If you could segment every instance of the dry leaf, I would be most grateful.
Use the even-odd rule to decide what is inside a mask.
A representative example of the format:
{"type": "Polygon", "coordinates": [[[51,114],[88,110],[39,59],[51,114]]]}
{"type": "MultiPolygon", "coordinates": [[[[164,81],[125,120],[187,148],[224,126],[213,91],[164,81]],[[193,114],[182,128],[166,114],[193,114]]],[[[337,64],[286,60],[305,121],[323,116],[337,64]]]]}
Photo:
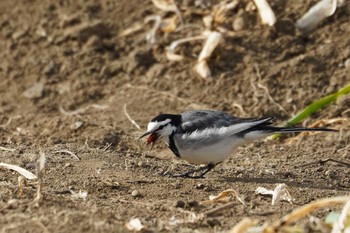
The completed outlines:
{"type": "Polygon", "coordinates": [[[244,205],[245,205],[245,201],[241,198],[238,192],[233,189],[229,189],[223,191],[216,196],[211,196],[210,195],[209,200],[203,201],[199,204],[213,204],[217,203],[222,202],[226,203],[230,201],[231,197],[233,196],[240,202],[244,205]]]}
{"type": "Polygon", "coordinates": [[[258,187],[255,191],[255,193],[263,195],[272,195],[272,205],[276,205],[280,200],[284,200],[287,201],[292,204],[292,198],[287,188],[287,185],[285,184],[278,184],[274,190],[269,190],[267,189],[262,187],[258,187]]]}
{"type": "Polygon", "coordinates": [[[270,26],[272,26],[275,24],[276,20],[275,14],[274,13],[267,1],[268,0],[254,0],[256,6],[260,15],[262,22],[262,24],[266,24],[270,26]]]}
{"type": "Polygon", "coordinates": [[[1,166],[11,170],[13,170],[17,172],[26,178],[31,180],[32,179],[37,179],[37,176],[25,169],[18,166],[4,163],[0,163],[0,168],[1,166]]]}
{"type": "Polygon", "coordinates": [[[302,31],[307,32],[312,30],[323,20],[327,17],[333,15],[337,7],[337,0],[322,0],[315,5],[310,8],[297,22],[296,24],[297,28],[301,30],[302,31]]]}

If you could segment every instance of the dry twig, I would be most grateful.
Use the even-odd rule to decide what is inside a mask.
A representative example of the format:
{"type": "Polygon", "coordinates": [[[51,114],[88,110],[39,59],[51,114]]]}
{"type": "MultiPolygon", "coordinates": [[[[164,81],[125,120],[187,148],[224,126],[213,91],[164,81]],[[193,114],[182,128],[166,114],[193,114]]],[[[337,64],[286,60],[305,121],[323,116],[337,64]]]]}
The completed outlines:
{"type": "Polygon", "coordinates": [[[0,150],[13,152],[14,151],[17,149],[7,148],[0,146],[0,150]]]}
{"type": "Polygon", "coordinates": [[[70,155],[75,159],[79,161],[80,161],[80,159],[77,155],[72,152],[68,150],[60,150],[52,152],[55,153],[65,153],[70,155]]]}
{"type": "Polygon", "coordinates": [[[59,106],[59,110],[62,114],[70,116],[75,115],[81,114],[88,110],[89,108],[93,108],[101,110],[107,109],[106,108],[109,106],[94,104],[87,106],[80,109],[75,110],[71,111],[67,111],[62,107],[64,106],[59,106]]]}
{"type": "Polygon", "coordinates": [[[127,104],[124,104],[123,108],[124,112],[124,114],[133,125],[139,130],[141,130],[141,127],[137,124],[135,120],[134,121],[128,113],[127,110],[127,104]]]}

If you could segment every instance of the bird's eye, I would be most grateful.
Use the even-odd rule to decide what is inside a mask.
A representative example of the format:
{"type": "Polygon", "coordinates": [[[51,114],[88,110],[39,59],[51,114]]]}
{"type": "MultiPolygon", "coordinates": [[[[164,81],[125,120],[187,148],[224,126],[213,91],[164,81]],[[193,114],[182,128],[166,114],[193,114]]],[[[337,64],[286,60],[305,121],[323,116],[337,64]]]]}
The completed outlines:
{"type": "Polygon", "coordinates": [[[157,130],[157,131],[162,129],[166,126],[165,125],[161,125],[157,130]]]}

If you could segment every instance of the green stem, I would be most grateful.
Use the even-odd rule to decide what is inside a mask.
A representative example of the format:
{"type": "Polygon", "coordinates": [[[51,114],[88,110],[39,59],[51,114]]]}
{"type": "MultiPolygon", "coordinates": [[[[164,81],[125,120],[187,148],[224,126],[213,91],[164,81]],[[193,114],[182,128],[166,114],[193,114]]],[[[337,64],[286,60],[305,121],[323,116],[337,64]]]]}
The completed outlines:
{"type": "MultiPolygon", "coordinates": [[[[288,127],[293,126],[301,121],[316,111],[328,105],[337,100],[339,96],[344,95],[350,93],[350,83],[344,87],[339,90],[335,93],[329,95],[313,102],[293,117],[290,119],[284,124],[281,126],[288,127]]],[[[275,134],[270,137],[270,139],[276,139],[282,134],[275,134]]]]}

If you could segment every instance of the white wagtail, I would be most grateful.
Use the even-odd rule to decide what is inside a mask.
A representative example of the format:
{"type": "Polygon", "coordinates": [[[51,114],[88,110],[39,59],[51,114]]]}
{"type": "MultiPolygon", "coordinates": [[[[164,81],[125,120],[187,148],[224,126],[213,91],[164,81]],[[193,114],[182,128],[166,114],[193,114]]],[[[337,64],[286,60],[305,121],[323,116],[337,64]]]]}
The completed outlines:
{"type": "Polygon", "coordinates": [[[336,131],[336,130],[325,128],[302,128],[276,127],[271,125],[273,117],[259,118],[237,118],[221,111],[207,110],[196,110],[185,112],[179,115],[169,114],[161,114],[151,120],[148,124],[147,130],[140,138],[149,135],[146,141],[153,144],[160,138],[164,139],[170,150],[178,157],[191,163],[205,165],[196,169],[180,174],[172,176],[178,177],[201,178],[218,164],[230,156],[237,147],[245,144],[253,140],[262,138],[277,133],[286,133],[308,131],[336,131]],[[192,175],[197,172],[201,172],[198,176],[192,175]]]}

